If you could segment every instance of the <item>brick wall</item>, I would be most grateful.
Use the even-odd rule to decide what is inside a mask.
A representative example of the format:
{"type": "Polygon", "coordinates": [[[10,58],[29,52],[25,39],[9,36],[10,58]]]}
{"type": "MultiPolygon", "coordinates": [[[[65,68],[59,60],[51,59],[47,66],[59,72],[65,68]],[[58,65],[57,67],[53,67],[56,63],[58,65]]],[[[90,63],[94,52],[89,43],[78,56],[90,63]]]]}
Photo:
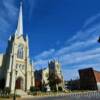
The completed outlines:
{"type": "Polygon", "coordinates": [[[79,70],[80,80],[80,85],[81,89],[86,90],[97,90],[97,80],[99,79],[98,76],[99,76],[97,72],[94,73],[94,70],[92,68],[89,68],[85,69],[79,70]]]}
{"type": "Polygon", "coordinates": [[[96,81],[96,82],[100,82],[100,72],[99,71],[95,71],[94,69],[94,73],[96,81]]]}

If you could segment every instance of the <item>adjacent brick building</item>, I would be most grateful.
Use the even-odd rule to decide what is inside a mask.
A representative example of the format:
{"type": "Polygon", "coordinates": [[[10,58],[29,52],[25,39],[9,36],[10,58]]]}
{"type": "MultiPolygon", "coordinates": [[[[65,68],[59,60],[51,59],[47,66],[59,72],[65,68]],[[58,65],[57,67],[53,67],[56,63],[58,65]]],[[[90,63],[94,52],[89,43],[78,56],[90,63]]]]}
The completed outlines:
{"type": "Polygon", "coordinates": [[[80,88],[84,90],[100,90],[100,72],[98,71],[93,70],[93,68],[85,68],[87,69],[83,69],[79,70],[80,80],[80,88]]]}

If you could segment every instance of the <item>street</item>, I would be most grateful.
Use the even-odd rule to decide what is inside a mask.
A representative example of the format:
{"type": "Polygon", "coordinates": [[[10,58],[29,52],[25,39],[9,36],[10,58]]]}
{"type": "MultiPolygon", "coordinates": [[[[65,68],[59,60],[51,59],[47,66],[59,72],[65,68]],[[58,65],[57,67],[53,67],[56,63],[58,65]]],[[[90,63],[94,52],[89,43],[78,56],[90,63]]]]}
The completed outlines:
{"type": "Polygon", "coordinates": [[[89,97],[81,96],[82,97],[76,96],[58,96],[56,97],[49,97],[35,98],[24,98],[21,100],[100,100],[100,97],[95,97],[87,96],[89,97]]]}
{"type": "MultiPolygon", "coordinates": [[[[51,95],[47,96],[24,96],[20,98],[16,98],[16,100],[100,100],[100,92],[98,91],[92,91],[90,92],[76,93],[62,94],[57,95],[53,95],[49,96],[51,95]]],[[[0,99],[1,100],[14,100],[12,98],[10,99],[0,99]]]]}
{"type": "Polygon", "coordinates": [[[78,93],[64,94],[63,94],[59,96],[54,96],[40,97],[34,97],[28,98],[30,97],[20,99],[23,100],[100,100],[100,92],[96,91],[94,91],[90,92],[78,93]]]}

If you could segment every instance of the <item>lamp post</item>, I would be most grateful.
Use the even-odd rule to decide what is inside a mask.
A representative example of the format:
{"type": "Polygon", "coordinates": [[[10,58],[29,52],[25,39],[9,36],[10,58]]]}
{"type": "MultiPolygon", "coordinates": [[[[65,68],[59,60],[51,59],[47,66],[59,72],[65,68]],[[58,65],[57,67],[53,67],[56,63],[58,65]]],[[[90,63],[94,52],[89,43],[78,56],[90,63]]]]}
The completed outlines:
{"type": "Polygon", "coordinates": [[[17,70],[16,71],[15,76],[16,74],[15,79],[15,84],[14,93],[13,100],[16,100],[16,82],[17,70]]]}

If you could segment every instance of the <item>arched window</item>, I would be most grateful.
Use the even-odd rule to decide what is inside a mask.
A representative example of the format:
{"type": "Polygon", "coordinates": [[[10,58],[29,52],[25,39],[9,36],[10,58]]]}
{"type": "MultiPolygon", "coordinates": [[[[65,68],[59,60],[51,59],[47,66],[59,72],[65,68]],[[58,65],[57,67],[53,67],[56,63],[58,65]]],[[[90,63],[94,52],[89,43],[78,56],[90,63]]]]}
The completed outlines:
{"type": "Polygon", "coordinates": [[[21,44],[19,45],[18,45],[17,58],[23,59],[23,45],[21,44]]]}

